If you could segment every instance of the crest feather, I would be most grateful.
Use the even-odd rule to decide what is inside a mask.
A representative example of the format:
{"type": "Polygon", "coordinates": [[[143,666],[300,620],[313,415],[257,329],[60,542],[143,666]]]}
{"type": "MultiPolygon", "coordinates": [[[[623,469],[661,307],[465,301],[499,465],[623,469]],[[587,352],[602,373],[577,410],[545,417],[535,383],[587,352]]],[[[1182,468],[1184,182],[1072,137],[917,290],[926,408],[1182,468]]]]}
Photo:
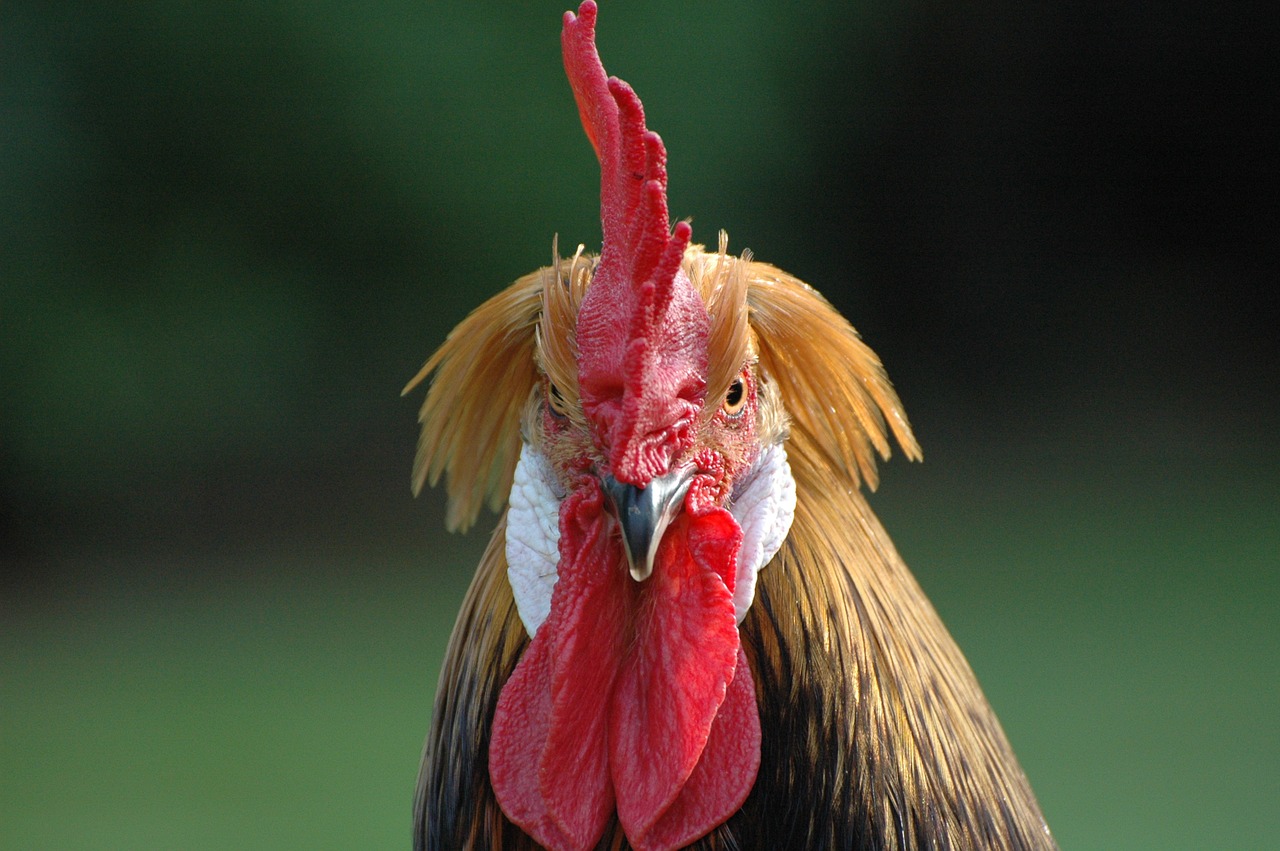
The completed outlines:
{"type": "Polygon", "coordinates": [[[799,464],[847,471],[855,486],[861,478],[873,490],[878,482],[875,457],[889,458],[891,433],[909,459],[919,460],[922,456],[902,406],[877,355],[861,339],[853,327],[819,293],[800,280],[768,264],[747,261],[748,307],[762,369],[779,385],[784,405],[792,420],[789,455],[799,464]]]}
{"type": "Polygon", "coordinates": [[[584,254],[584,247],[580,244],[571,258],[561,259],[558,254],[558,237],[553,243],[553,268],[541,270],[543,283],[542,308],[537,327],[536,353],[538,366],[563,397],[567,408],[575,412],[579,410],[576,327],[579,309],[598,262],[598,257],[584,254]]]}
{"type": "MultiPolygon", "coordinates": [[[[740,258],[727,255],[728,237],[723,229],[719,236],[719,245],[716,253],[708,253],[700,246],[692,246],[685,252],[684,269],[705,304],[710,318],[708,344],[707,399],[721,400],[747,360],[754,355],[752,336],[748,323],[746,262],[749,253],[740,258]]],[[[720,408],[716,402],[704,407],[703,418],[713,417],[720,408]]]]}
{"type": "Polygon", "coordinates": [[[477,308],[452,331],[442,345],[401,392],[403,396],[430,375],[430,387],[418,417],[422,427],[413,468],[412,487],[416,495],[425,484],[435,485],[443,473],[447,478],[448,507],[445,523],[450,530],[466,530],[475,520],[485,498],[494,511],[500,510],[508,495],[520,449],[519,425],[521,414],[538,379],[534,353],[537,322],[541,311],[545,282],[552,269],[542,269],[525,276],[477,308]]]}

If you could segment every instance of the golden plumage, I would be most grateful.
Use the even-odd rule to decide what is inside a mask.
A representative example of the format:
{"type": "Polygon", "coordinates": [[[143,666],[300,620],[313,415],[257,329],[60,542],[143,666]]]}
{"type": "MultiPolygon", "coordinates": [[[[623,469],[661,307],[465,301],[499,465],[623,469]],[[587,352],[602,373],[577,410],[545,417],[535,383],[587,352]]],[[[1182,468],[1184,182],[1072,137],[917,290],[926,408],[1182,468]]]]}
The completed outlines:
{"type": "MultiPolygon", "coordinates": [[[[858,489],[876,484],[876,456],[889,457],[891,435],[910,459],[921,456],[906,417],[878,357],[814,289],[770,265],[727,255],[723,234],[717,253],[691,246],[683,265],[712,315],[708,397],[718,399],[751,356],[772,401],[762,406],[763,434],[789,428],[787,449],[797,488],[796,515],[785,545],[759,576],[756,599],[739,631],[754,680],[762,727],[761,764],[755,787],[740,811],[693,848],[1054,849],[1054,844],[1025,777],[967,664],[858,489]]],[[[519,280],[464,319],[405,390],[431,375],[413,477],[414,488],[447,477],[450,528],[467,528],[485,500],[497,510],[506,502],[520,445],[522,415],[546,379],[557,387],[570,411],[577,410],[574,318],[595,266],[579,251],[519,280]]],[[[506,820],[493,798],[487,775],[488,735],[498,693],[528,643],[505,576],[504,522],[499,522],[459,615],[443,671],[416,800],[415,845],[419,848],[533,848],[532,842],[506,820]]],[[[609,829],[600,848],[627,847],[620,831],[609,829]]]]}

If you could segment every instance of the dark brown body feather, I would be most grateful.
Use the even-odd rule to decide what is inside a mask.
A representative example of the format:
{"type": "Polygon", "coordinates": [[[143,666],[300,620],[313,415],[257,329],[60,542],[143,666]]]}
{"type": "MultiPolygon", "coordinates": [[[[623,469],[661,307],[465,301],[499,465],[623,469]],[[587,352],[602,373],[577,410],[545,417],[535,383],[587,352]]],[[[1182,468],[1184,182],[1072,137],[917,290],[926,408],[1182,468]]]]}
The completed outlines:
{"type": "MultiPolygon", "coordinates": [[[[798,492],[795,520],[783,550],[760,572],[756,598],[739,631],[755,683],[762,730],[761,763],[756,784],[739,813],[692,847],[696,849],[1056,849],[1033,794],[969,667],[868,506],[858,480],[874,481],[873,449],[887,455],[886,432],[892,431],[911,455],[915,444],[878,360],[825,301],[807,286],[763,264],[742,262],[753,341],[762,371],[776,381],[791,418],[789,454],[798,492]],[[841,404],[805,408],[801,395],[816,388],[841,404]]],[[[442,675],[416,794],[414,828],[415,849],[527,849],[538,847],[502,815],[488,781],[489,731],[500,689],[528,644],[505,573],[505,520],[494,533],[455,626],[442,675]]],[[[483,352],[526,354],[540,312],[531,292],[544,286],[547,272],[528,277],[490,303],[507,312],[502,338],[482,339],[476,328],[504,325],[479,309],[429,364],[441,378],[454,364],[462,381],[483,352]]],[[[496,442],[515,440],[515,423],[448,422],[429,398],[424,408],[424,448],[418,464],[449,472],[455,459],[432,456],[432,448],[456,432],[485,435],[496,442]]],[[[451,496],[478,508],[481,492],[451,480],[451,496]]],[[[600,849],[629,848],[617,825],[607,830],[600,849]]],[[[710,256],[691,248],[690,270],[710,256]]],[[[462,461],[472,473],[483,472],[473,455],[462,461]]],[[[508,451],[493,453],[494,466],[508,464],[508,451]]]]}

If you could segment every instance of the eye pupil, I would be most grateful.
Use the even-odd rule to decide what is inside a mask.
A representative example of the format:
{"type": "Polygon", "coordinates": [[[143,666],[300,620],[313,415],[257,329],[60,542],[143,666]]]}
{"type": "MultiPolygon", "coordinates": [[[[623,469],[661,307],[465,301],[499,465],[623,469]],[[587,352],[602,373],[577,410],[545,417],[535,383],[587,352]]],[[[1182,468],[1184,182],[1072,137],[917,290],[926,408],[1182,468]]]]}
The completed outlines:
{"type": "Polygon", "coordinates": [[[745,386],[742,378],[738,378],[731,384],[726,393],[722,407],[725,413],[731,416],[737,415],[741,411],[745,404],[746,399],[745,386]]]}
{"type": "Polygon", "coordinates": [[[731,407],[736,407],[742,400],[744,389],[741,380],[735,380],[728,390],[726,397],[726,404],[731,407]]]}

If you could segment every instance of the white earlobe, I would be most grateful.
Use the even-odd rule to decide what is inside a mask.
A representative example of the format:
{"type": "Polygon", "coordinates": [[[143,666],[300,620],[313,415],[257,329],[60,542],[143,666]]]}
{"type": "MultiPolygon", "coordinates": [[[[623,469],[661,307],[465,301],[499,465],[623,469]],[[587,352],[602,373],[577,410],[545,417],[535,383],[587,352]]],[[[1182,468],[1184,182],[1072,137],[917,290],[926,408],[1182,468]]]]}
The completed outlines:
{"type": "Polygon", "coordinates": [[[788,535],[794,516],[796,504],[795,482],[782,443],[764,448],[752,466],[734,487],[729,510],[742,529],[743,541],[739,551],[734,594],[735,615],[740,624],[754,599],[757,574],[777,553],[788,535]]]}
{"type": "Polygon", "coordinates": [[[525,442],[515,471],[507,518],[505,550],[508,564],[508,575],[519,614],[528,634],[532,637],[549,613],[552,592],[558,576],[559,507],[564,495],[559,488],[554,472],[545,457],[525,442]]]}

